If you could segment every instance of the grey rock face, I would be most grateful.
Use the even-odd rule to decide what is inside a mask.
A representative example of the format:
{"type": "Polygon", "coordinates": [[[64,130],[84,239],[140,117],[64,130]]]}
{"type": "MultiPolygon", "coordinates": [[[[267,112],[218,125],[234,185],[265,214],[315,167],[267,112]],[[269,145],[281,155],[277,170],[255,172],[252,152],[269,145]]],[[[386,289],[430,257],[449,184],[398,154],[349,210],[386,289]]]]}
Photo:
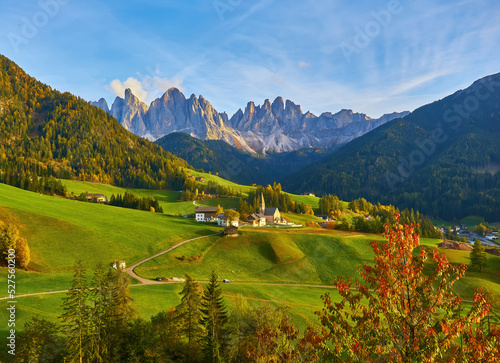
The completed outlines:
{"type": "Polygon", "coordinates": [[[89,103],[93,106],[94,106],[98,107],[105,111],[105,112],[110,113],[110,111],[107,102],[104,98],[102,98],[97,101],[93,101],[89,103]]]}
{"type": "Polygon", "coordinates": [[[409,112],[396,113],[385,115],[378,119],[373,119],[364,114],[355,113],[351,110],[342,110],[335,114],[327,112],[317,116],[309,112],[303,113],[300,106],[289,100],[284,101],[281,97],[277,97],[272,103],[266,99],[261,107],[249,102],[244,111],[239,109],[230,119],[226,113],[219,113],[202,95],[197,98],[194,94],[188,99],[175,87],[165,92],[163,96],[153,101],[149,107],[139,101],[128,88],[124,98],[117,97],[112,105],[111,110],[107,110],[107,104],[104,99],[91,103],[110,113],[127,129],[137,135],[154,140],[173,132],[185,132],[200,139],[210,139],[223,140],[236,147],[252,152],[271,151],[282,152],[291,151],[306,147],[328,147],[342,145],[393,119],[406,116],[409,112]]]}

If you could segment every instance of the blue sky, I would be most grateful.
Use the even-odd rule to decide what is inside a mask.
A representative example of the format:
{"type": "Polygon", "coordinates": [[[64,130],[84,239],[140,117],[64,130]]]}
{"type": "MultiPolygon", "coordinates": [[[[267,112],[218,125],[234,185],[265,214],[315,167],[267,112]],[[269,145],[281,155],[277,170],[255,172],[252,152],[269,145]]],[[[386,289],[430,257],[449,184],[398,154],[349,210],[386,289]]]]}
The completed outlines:
{"type": "Polygon", "coordinates": [[[17,63],[33,76],[59,90],[71,92],[87,100],[96,100],[103,96],[110,103],[128,87],[143,101],[148,103],[174,85],[187,94],[201,94],[219,111],[231,114],[251,100],[259,104],[279,96],[290,99],[316,114],[348,108],[376,117],[394,111],[412,110],[470,85],[474,80],[500,71],[500,4],[497,0],[413,1],[409,0],[367,1],[305,0],[301,1],[255,0],[128,1],[66,0],[2,0],[0,52],[17,63]]]}

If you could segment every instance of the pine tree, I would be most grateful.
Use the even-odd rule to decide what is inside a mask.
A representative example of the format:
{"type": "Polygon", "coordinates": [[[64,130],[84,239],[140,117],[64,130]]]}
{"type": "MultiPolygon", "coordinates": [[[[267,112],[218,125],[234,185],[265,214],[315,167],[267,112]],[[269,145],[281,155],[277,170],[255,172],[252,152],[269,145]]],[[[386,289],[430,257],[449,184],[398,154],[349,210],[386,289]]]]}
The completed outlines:
{"type": "Polygon", "coordinates": [[[92,286],[91,297],[93,305],[91,309],[91,333],[92,361],[99,362],[105,361],[106,358],[109,351],[109,346],[108,342],[110,330],[109,310],[110,300],[110,280],[109,275],[105,273],[102,265],[100,262],[96,268],[92,282],[92,286]]]}
{"type": "Polygon", "coordinates": [[[471,266],[479,268],[479,272],[481,272],[483,266],[484,268],[487,264],[487,256],[484,248],[481,243],[479,239],[475,239],[474,247],[470,254],[471,264],[471,266]]]}
{"type": "Polygon", "coordinates": [[[199,342],[203,335],[203,325],[201,325],[202,315],[200,310],[201,304],[201,299],[200,284],[193,280],[189,274],[186,274],[186,282],[184,287],[180,294],[182,296],[180,304],[176,308],[176,315],[180,324],[180,332],[187,340],[187,362],[193,362],[199,348],[199,342]]]}
{"type": "Polygon", "coordinates": [[[201,322],[205,328],[204,346],[203,347],[204,358],[206,362],[215,363],[222,362],[226,346],[226,334],[227,314],[220,287],[217,276],[213,270],[212,273],[209,284],[203,295],[202,302],[202,307],[201,311],[203,315],[201,322]]]}
{"type": "Polygon", "coordinates": [[[89,357],[91,349],[89,346],[89,321],[90,309],[86,302],[89,294],[86,278],[86,274],[81,262],[79,260],[74,267],[74,277],[67,295],[63,300],[63,306],[64,313],[60,318],[62,322],[62,330],[68,337],[66,349],[66,354],[65,358],[67,362],[81,362],[86,361],[89,357]]]}
{"type": "Polygon", "coordinates": [[[126,276],[121,269],[118,269],[116,273],[110,272],[109,275],[110,286],[109,294],[110,298],[109,303],[105,312],[105,320],[107,321],[109,332],[107,342],[110,352],[111,360],[118,361],[120,360],[120,344],[122,344],[127,334],[129,326],[128,322],[134,319],[136,312],[132,305],[133,300],[130,295],[128,280],[126,276]]]}

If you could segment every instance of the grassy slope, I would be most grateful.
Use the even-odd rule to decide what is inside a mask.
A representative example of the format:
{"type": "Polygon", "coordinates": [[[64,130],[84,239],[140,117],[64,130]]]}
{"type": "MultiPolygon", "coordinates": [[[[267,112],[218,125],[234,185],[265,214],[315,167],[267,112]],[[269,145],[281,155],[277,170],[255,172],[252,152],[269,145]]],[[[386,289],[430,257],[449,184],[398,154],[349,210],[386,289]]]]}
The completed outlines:
{"type": "Polygon", "coordinates": [[[192,202],[188,201],[184,202],[178,202],[181,193],[176,191],[155,190],[139,189],[126,189],[105,184],[67,180],[61,179],[62,183],[67,187],[68,193],[72,192],[76,195],[87,192],[88,193],[96,193],[104,194],[109,199],[112,194],[124,194],[126,190],[127,190],[142,197],[153,197],[157,199],[162,207],[165,214],[178,215],[186,215],[194,212],[195,207],[192,202]]]}
{"type": "Polygon", "coordinates": [[[179,277],[187,273],[200,280],[207,279],[211,271],[215,270],[222,278],[227,278],[233,281],[254,282],[323,284],[332,284],[336,275],[357,276],[357,270],[360,265],[371,261],[373,256],[369,243],[374,237],[357,235],[341,238],[332,234],[320,235],[311,233],[291,232],[273,233],[245,230],[238,238],[217,237],[200,241],[181,247],[172,253],[150,261],[136,269],[140,275],[151,278],[170,275],[179,277]],[[190,257],[201,253],[204,259],[194,262],[185,262],[181,260],[182,256],[190,257]]]}
{"type": "Polygon", "coordinates": [[[177,217],[169,217],[154,213],[107,206],[98,204],[79,202],[56,197],[42,196],[0,184],[0,217],[9,215],[18,220],[22,226],[21,234],[28,239],[32,254],[33,268],[43,275],[49,273],[67,273],[76,260],[82,259],[85,265],[92,268],[99,262],[109,264],[118,259],[125,259],[129,265],[166,249],[177,242],[190,238],[221,231],[217,227],[205,224],[197,224],[193,221],[177,217]]]}

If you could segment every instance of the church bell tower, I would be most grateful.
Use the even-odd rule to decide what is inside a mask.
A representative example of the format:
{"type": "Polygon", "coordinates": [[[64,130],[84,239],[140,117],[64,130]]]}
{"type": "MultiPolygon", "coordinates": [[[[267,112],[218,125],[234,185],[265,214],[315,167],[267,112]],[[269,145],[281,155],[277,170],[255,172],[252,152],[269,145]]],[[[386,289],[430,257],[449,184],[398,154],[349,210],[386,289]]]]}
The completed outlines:
{"type": "Polygon", "coordinates": [[[264,197],[262,192],[261,194],[259,206],[259,213],[263,215],[265,214],[265,209],[266,209],[264,197]]]}

